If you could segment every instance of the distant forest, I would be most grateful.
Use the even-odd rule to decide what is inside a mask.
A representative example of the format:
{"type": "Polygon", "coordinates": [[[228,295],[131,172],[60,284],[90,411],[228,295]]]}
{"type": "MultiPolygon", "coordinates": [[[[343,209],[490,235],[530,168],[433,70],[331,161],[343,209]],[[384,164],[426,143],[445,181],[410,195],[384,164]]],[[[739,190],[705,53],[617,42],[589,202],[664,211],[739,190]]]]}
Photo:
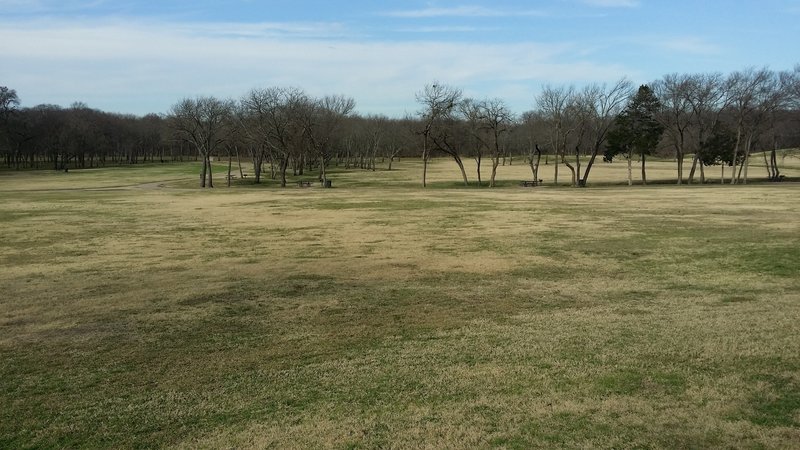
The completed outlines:
{"type": "MultiPolygon", "coordinates": [[[[645,181],[645,159],[650,156],[675,159],[677,183],[705,181],[704,167],[722,164],[733,167],[730,183],[747,182],[750,155],[763,152],[771,181],[782,180],[776,150],[800,146],[800,64],[792,70],[776,71],[766,68],[750,68],[730,73],[670,74],[639,87],[625,79],[612,84],[591,84],[581,87],[546,85],[532,99],[532,110],[519,114],[510,111],[503,99],[468,99],[458,87],[434,82],[413,93],[420,107],[416,114],[400,118],[357,114],[354,99],[339,95],[312,97],[300,88],[272,87],[251,90],[239,99],[200,97],[179,99],[168,113],[139,116],[102,112],[77,101],[68,108],[45,104],[22,108],[15,89],[0,86],[0,150],[6,170],[39,169],[67,170],[115,165],[202,160],[201,187],[213,187],[210,168],[214,158],[233,157],[253,162],[255,184],[268,176],[286,185],[287,173],[296,175],[312,171],[325,181],[330,165],[365,170],[390,169],[397,157],[421,157],[425,168],[431,156],[451,157],[468,183],[463,160],[473,158],[478,164],[478,182],[486,180],[493,186],[498,165],[503,158],[518,157],[530,164],[533,183],[538,181],[538,167],[543,158],[560,166],[574,186],[586,186],[596,158],[640,160],[645,181]],[[481,166],[491,168],[490,174],[480,174],[481,166]]],[[[424,168],[421,182],[426,184],[424,168]]]]}

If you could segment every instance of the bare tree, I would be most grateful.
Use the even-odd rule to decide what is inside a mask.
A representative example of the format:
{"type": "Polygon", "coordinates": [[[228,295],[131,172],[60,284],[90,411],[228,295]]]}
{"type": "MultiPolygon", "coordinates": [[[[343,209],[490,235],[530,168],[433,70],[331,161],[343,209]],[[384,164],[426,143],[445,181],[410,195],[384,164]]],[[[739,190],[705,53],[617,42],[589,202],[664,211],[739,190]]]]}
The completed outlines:
{"type": "Polygon", "coordinates": [[[492,161],[492,170],[490,180],[490,187],[495,187],[495,181],[497,169],[500,159],[504,152],[501,142],[503,135],[509,133],[511,125],[513,121],[513,116],[506,104],[501,99],[493,99],[484,101],[479,104],[482,126],[487,132],[489,136],[489,140],[491,144],[487,146],[489,148],[492,161]]]}
{"type": "Polygon", "coordinates": [[[351,114],[355,107],[355,101],[351,98],[343,96],[326,96],[320,99],[309,101],[303,115],[303,123],[304,133],[308,140],[312,151],[318,159],[320,166],[320,179],[327,187],[327,177],[326,166],[332,155],[331,150],[331,145],[344,119],[351,114]]]}
{"type": "Polygon", "coordinates": [[[599,153],[607,139],[609,131],[613,125],[615,118],[625,106],[626,101],[633,95],[633,85],[627,78],[622,78],[612,85],[589,84],[577,96],[574,102],[574,108],[578,116],[579,135],[578,146],[584,142],[590,145],[591,151],[589,160],[582,175],[580,171],[580,165],[579,152],[576,147],[577,170],[579,177],[578,186],[586,187],[590,172],[599,153]]]}
{"type": "MultiPolygon", "coordinates": [[[[549,143],[554,152],[555,157],[554,180],[554,184],[558,185],[559,165],[559,160],[565,162],[566,149],[568,140],[574,129],[569,122],[567,115],[569,106],[573,102],[575,94],[575,87],[555,87],[547,85],[543,87],[542,91],[536,98],[536,102],[543,117],[549,124],[549,143]]],[[[571,168],[573,176],[573,184],[575,184],[575,172],[571,165],[567,166],[571,168]]]]}
{"type": "Polygon", "coordinates": [[[733,158],[734,170],[732,174],[730,183],[735,184],[739,182],[746,184],[749,158],[753,144],[758,138],[764,124],[768,122],[769,117],[775,110],[781,106],[783,98],[778,77],[774,72],[766,68],[758,69],[749,68],[743,71],[734,72],[728,79],[728,87],[732,99],[731,106],[736,125],[736,143],[733,150],[733,158]],[[736,167],[737,161],[739,165],[737,174],[736,167]]]}
{"type": "Polygon", "coordinates": [[[459,104],[459,111],[464,123],[467,134],[467,139],[468,153],[472,156],[476,163],[476,173],[478,185],[482,187],[482,162],[484,153],[484,149],[488,148],[486,133],[482,118],[482,104],[470,98],[465,98],[459,104]]]}
{"type": "Polygon", "coordinates": [[[225,124],[233,108],[233,102],[229,100],[221,100],[214,97],[199,97],[195,98],[185,98],[173,106],[171,110],[172,126],[182,137],[196,148],[203,160],[200,183],[201,187],[213,187],[211,158],[225,140],[226,129],[225,124]]]}
{"type": "Polygon", "coordinates": [[[242,101],[243,107],[252,118],[250,133],[263,143],[272,159],[278,161],[281,187],[286,187],[287,182],[286,173],[291,157],[300,152],[304,144],[304,130],[302,119],[309,101],[308,97],[302,90],[295,88],[283,88],[273,87],[265,89],[256,89],[250,92],[242,101]]]}
{"type": "Polygon", "coordinates": [[[654,92],[661,102],[661,109],[656,117],[665,128],[665,133],[675,150],[677,165],[677,184],[683,184],[683,164],[689,129],[693,120],[694,111],[688,95],[693,86],[694,78],[690,75],[670,74],[652,84],[654,92]]]}
{"type": "Polygon", "coordinates": [[[529,111],[522,114],[521,121],[518,125],[522,130],[527,147],[527,157],[533,180],[535,186],[539,186],[539,176],[538,174],[542,153],[539,147],[538,142],[542,135],[544,135],[545,122],[540,111],[529,111]]]}
{"type": "MultiPolygon", "coordinates": [[[[692,109],[693,127],[696,135],[695,142],[696,148],[688,180],[689,184],[693,182],[696,169],[701,158],[701,152],[706,146],[706,141],[718,131],[722,112],[726,110],[730,100],[726,83],[724,77],[718,73],[692,75],[684,94],[692,109]]],[[[703,164],[699,164],[702,184],[705,180],[703,164]]]]}
{"type": "Polygon", "coordinates": [[[455,141],[457,134],[453,134],[452,129],[455,121],[454,114],[462,96],[462,90],[436,82],[435,81],[416,94],[416,101],[422,105],[422,109],[418,113],[422,121],[422,129],[418,132],[423,138],[422,158],[423,162],[423,187],[426,187],[427,171],[427,165],[433,150],[438,149],[451,156],[460,168],[465,185],[468,185],[467,176],[460,155],[459,148],[455,141]]]}

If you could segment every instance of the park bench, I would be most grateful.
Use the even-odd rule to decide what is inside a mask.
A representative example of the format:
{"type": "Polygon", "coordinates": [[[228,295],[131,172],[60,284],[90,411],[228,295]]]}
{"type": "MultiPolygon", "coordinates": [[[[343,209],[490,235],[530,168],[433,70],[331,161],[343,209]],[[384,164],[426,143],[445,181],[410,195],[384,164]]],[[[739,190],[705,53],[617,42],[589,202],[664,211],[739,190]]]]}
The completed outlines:
{"type": "Polygon", "coordinates": [[[308,180],[300,180],[296,183],[298,183],[298,187],[310,187],[312,182],[308,180]]]}
{"type": "Polygon", "coordinates": [[[520,186],[523,187],[532,187],[536,186],[536,182],[532,180],[524,180],[520,182],[520,186]]]}
{"type": "Polygon", "coordinates": [[[232,174],[230,175],[226,175],[226,180],[231,180],[236,179],[236,176],[232,174]]]}

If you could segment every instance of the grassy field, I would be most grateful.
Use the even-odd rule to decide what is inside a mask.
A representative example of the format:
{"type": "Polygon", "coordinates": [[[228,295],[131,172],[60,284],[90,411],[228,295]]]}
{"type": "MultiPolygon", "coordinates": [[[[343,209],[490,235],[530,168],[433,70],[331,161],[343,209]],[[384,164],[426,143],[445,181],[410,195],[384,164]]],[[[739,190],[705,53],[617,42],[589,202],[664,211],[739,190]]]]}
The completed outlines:
{"type": "MultiPolygon", "coordinates": [[[[531,172],[521,162],[500,168],[501,189],[459,188],[458,173],[450,160],[433,161],[430,190],[420,189],[420,162],[403,160],[393,172],[333,172],[334,189],[256,187],[240,179],[232,189],[196,190],[198,166],[192,164],[40,173],[0,172],[0,448],[162,447],[353,448],[398,447],[452,448],[611,447],[668,448],[796,448],[800,439],[800,187],[796,183],[626,187],[624,163],[599,164],[592,178],[603,186],[584,189],[515,186],[531,172]]],[[[673,177],[672,162],[653,162],[650,180],[673,177]]],[[[786,158],[786,175],[800,176],[800,159],[786,158]]],[[[225,185],[221,165],[216,184],[225,185]]],[[[764,176],[756,165],[750,176],[764,176]]]]}

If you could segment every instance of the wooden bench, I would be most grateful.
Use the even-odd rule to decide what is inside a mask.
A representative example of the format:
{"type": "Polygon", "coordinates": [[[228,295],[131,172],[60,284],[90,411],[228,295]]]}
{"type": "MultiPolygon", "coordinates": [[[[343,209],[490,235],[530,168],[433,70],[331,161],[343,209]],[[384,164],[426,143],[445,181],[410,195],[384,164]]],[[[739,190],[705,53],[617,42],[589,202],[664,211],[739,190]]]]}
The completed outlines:
{"type": "Polygon", "coordinates": [[[312,183],[311,181],[307,180],[300,180],[296,183],[298,183],[298,187],[310,187],[312,183]]]}
{"type": "Polygon", "coordinates": [[[536,186],[536,182],[531,180],[524,180],[520,182],[520,186],[523,187],[532,187],[536,186]]]}
{"type": "Polygon", "coordinates": [[[236,176],[232,174],[230,175],[226,175],[226,180],[231,180],[236,179],[236,176]]]}

